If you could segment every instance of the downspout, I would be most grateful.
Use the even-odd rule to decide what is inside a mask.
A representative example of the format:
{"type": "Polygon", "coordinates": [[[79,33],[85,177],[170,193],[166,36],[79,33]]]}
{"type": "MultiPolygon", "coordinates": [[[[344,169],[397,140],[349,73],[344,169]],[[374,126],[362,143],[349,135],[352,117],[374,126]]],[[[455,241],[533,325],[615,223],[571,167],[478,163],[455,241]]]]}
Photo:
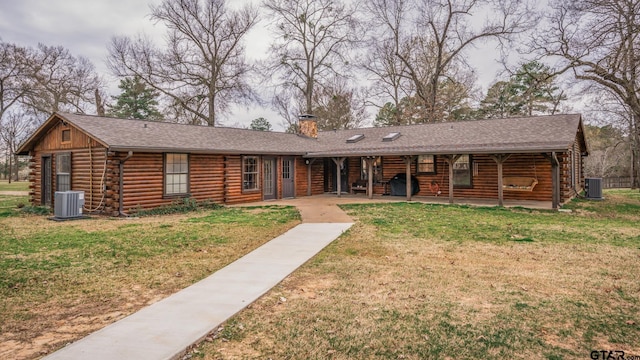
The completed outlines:
{"type": "Polygon", "coordinates": [[[133,151],[129,151],[127,156],[124,159],[120,160],[119,167],[119,214],[122,216],[128,216],[130,215],[124,213],[123,208],[123,194],[124,196],[123,187],[123,183],[124,163],[128,160],[133,156],[133,151]]]}

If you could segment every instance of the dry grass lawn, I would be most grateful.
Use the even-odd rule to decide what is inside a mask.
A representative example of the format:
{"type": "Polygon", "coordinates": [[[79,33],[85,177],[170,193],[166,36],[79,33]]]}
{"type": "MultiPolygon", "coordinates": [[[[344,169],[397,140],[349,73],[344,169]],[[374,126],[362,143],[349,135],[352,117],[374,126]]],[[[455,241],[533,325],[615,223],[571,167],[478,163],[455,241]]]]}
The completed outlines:
{"type": "Polygon", "coordinates": [[[191,353],[196,357],[207,359],[468,359],[589,359],[592,351],[624,351],[627,356],[640,354],[640,193],[610,192],[602,203],[578,201],[571,205],[574,214],[407,204],[361,205],[345,206],[346,211],[360,220],[348,233],[250,307],[226,323],[191,353]]]}
{"type": "Polygon", "coordinates": [[[262,209],[224,209],[206,212],[127,219],[104,218],[64,222],[53,222],[42,216],[0,216],[0,313],[0,359],[35,359],[122,318],[203,278],[299,223],[299,214],[291,207],[270,207],[262,209]]]}

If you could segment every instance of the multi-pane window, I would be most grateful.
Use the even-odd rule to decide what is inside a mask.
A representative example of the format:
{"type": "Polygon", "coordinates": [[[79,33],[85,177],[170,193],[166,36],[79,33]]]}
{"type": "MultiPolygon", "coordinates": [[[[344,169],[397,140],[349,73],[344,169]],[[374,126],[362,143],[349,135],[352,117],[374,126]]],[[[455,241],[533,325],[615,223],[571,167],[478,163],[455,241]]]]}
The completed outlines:
{"type": "Polygon", "coordinates": [[[453,166],[453,182],[454,186],[463,187],[472,187],[471,159],[470,155],[461,155],[458,159],[453,166]]]}
{"type": "Polygon", "coordinates": [[[165,195],[174,195],[187,194],[188,192],[189,164],[188,166],[188,155],[186,154],[167,153],[165,156],[165,195]]]}
{"type": "Polygon", "coordinates": [[[421,174],[436,174],[436,160],[435,155],[419,155],[417,161],[418,170],[417,172],[421,174]]]}
{"type": "Polygon", "coordinates": [[[56,191],[67,191],[71,190],[71,153],[61,153],[56,155],[56,191]]]}
{"type": "Polygon", "coordinates": [[[259,182],[258,184],[259,176],[258,157],[254,156],[244,156],[242,161],[243,179],[243,190],[259,190],[259,182]]]}
{"type": "MultiPolygon", "coordinates": [[[[382,182],[382,157],[378,157],[374,160],[372,169],[373,171],[373,182],[382,182]]],[[[368,180],[368,169],[367,162],[365,158],[361,158],[361,170],[362,168],[361,177],[362,180],[368,180]]]]}

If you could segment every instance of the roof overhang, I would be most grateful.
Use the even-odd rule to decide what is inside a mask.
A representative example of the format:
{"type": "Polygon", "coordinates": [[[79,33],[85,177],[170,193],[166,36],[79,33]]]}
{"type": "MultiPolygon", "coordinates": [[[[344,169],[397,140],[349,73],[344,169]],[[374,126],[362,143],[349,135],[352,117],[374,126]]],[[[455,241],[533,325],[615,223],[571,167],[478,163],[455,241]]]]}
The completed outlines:
{"type": "Polygon", "coordinates": [[[398,149],[363,149],[350,151],[345,150],[310,152],[303,156],[307,158],[344,157],[388,156],[412,156],[425,154],[436,155],[488,154],[520,154],[562,152],[567,151],[568,147],[567,144],[549,144],[545,146],[500,147],[496,148],[484,146],[457,148],[435,148],[421,147],[398,149]]]}
{"type": "Polygon", "coordinates": [[[296,152],[280,152],[258,151],[254,151],[243,149],[213,149],[191,148],[177,148],[147,147],[139,146],[141,147],[123,146],[114,145],[109,147],[109,151],[126,152],[132,151],[133,152],[158,153],[179,153],[202,154],[209,154],[232,155],[244,154],[270,156],[302,156],[306,153],[296,152]]]}

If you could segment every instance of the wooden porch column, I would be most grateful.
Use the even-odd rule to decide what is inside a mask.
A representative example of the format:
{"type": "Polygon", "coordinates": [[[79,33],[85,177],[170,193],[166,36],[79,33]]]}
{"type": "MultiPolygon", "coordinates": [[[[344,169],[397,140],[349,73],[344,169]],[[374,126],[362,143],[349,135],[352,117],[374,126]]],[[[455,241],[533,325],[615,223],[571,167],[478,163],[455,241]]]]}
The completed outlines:
{"type": "Polygon", "coordinates": [[[406,168],[406,197],[407,201],[411,201],[412,197],[411,170],[411,163],[414,157],[410,156],[403,156],[403,160],[405,164],[406,168]]]}
{"type": "Polygon", "coordinates": [[[453,164],[459,159],[461,155],[445,155],[443,156],[448,165],[449,171],[449,204],[453,204],[454,202],[454,198],[453,194],[454,190],[453,179],[454,174],[453,171],[453,164]]]}
{"type": "Polygon", "coordinates": [[[560,172],[559,161],[556,152],[551,153],[552,177],[552,207],[555,211],[559,208],[560,198],[560,172]]]}
{"type": "Polygon", "coordinates": [[[497,154],[489,156],[497,163],[498,179],[498,206],[504,206],[503,193],[503,164],[512,154],[497,154]]]}
{"type": "Polygon", "coordinates": [[[555,211],[559,208],[560,200],[560,170],[558,157],[556,152],[552,152],[551,154],[542,154],[545,158],[551,162],[552,169],[551,173],[552,183],[552,207],[555,211]]]}
{"type": "Polygon", "coordinates": [[[337,185],[336,183],[337,195],[339,197],[341,197],[341,168],[346,158],[344,157],[340,157],[342,158],[332,158],[332,159],[336,165],[337,169],[336,171],[337,173],[337,181],[336,179],[337,185]]]}
{"type": "Polygon", "coordinates": [[[367,186],[367,194],[369,199],[373,199],[373,168],[376,158],[374,157],[366,157],[365,160],[367,167],[367,179],[368,177],[367,186]]]}
{"type": "Polygon", "coordinates": [[[312,182],[312,176],[311,172],[313,163],[316,161],[316,157],[312,159],[306,159],[305,161],[307,164],[307,196],[311,196],[312,194],[312,188],[311,190],[312,182]]]}

